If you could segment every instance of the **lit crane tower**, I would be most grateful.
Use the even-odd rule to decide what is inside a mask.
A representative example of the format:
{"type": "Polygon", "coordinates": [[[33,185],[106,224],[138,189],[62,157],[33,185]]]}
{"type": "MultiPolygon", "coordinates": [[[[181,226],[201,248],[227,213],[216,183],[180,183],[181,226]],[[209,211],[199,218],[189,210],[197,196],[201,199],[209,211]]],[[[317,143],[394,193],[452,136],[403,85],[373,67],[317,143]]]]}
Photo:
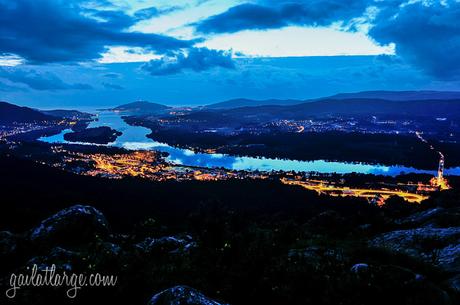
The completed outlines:
{"type": "Polygon", "coordinates": [[[438,169],[437,178],[437,182],[438,186],[440,186],[442,185],[444,181],[443,177],[444,167],[444,157],[442,153],[440,153],[440,159],[438,169]]]}
{"type": "Polygon", "coordinates": [[[440,156],[439,165],[438,170],[437,177],[432,178],[431,183],[432,185],[437,187],[441,190],[451,189],[450,188],[450,187],[447,180],[443,176],[445,159],[443,154],[440,152],[438,152],[440,156]]]}
{"type": "MultiPolygon", "coordinates": [[[[434,177],[430,179],[430,183],[432,187],[435,187],[441,190],[451,189],[450,188],[450,187],[447,180],[443,177],[444,169],[445,158],[442,152],[438,151],[437,151],[440,157],[438,168],[437,176],[434,177]]],[[[418,138],[423,142],[429,144],[427,140],[423,138],[422,133],[417,131],[415,133],[417,137],[418,138]]],[[[435,150],[434,146],[430,145],[430,150],[435,150]]]]}

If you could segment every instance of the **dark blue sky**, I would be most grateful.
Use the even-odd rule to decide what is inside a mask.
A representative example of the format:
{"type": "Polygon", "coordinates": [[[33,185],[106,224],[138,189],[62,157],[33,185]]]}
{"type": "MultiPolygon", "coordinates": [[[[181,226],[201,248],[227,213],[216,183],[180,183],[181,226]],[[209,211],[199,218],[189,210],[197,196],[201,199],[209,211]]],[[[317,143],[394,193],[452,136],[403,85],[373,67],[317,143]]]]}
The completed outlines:
{"type": "Polygon", "coordinates": [[[190,105],[203,104],[239,97],[259,99],[274,98],[297,98],[302,99],[331,95],[336,93],[370,90],[460,90],[460,3],[453,0],[438,1],[310,0],[289,1],[261,0],[250,1],[228,0],[163,1],[131,0],[0,0],[0,99],[19,104],[45,108],[60,107],[105,107],[142,99],[173,105],[190,105]]]}

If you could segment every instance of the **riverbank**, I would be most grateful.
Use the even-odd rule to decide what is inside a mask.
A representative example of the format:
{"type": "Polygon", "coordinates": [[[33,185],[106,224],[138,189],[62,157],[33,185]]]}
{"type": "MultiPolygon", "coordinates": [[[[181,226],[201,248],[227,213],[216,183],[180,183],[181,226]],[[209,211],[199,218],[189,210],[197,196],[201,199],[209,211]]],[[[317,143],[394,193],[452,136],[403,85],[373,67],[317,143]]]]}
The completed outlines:
{"type": "MultiPolygon", "coordinates": [[[[376,164],[370,164],[354,162],[337,162],[321,160],[307,161],[302,161],[283,159],[275,159],[255,157],[241,157],[217,153],[210,154],[206,153],[195,153],[189,149],[174,147],[160,142],[154,141],[150,135],[151,130],[142,126],[128,125],[117,113],[111,112],[100,112],[98,116],[98,120],[90,123],[89,128],[104,126],[109,126],[123,133],[111,145],[133,150],[142,149],[150,149],[165,152],[169,154],[168,161],[174,164],[203,167],[220,167],[237,170],[254,170],[269,171],[274,170],[295,171],[329,173],[350,173],[355,172],[359,173],[388,175],[393,176],[398,175],[402,172],[407,173],[425,173],[435,175],[437,164],[430,170],[422,170],[415,168],[400,166],[388,166],[376,164]]],[[[60,134],[49,138],[43,138],[40,140],[51,143],[58,143],[64,140],[60,134]]],[[[460,175],[460,168],[446,169],[446,174],[456,174],[460,175]]],[[[417,138],[414,142],[418,143],[417,138]]]]}

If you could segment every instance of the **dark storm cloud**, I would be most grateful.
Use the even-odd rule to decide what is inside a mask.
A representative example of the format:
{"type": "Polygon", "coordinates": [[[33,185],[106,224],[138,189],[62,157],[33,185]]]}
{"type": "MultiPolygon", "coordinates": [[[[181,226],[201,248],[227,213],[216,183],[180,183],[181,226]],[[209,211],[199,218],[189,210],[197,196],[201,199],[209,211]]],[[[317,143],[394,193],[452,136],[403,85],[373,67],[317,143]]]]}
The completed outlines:
{"type": "Polygon", "coordinates": [[[403,60],[440,79],[460,79],[460,3],[454,0],[439,1],[413,1],[391,0],[383,1],[365,0],[343,1],[336,0],[288,1],[262,0],[251,3],[238,5],[222,13],[203,20],[195,24],[196,32],[207,33],[231,33],[246,30],[262,30],[285,27],[290,25],[305,26],[327,26],[337,22],[342,25],[342,30],[351,31],[355,30],[354,23],[358,18],[364,19],[370,26],[369,36],[379,44],[384,45],[394,43],[396,47],[396,54],[403,60]],[[375,16],[365,14],[368,8],[375,8],[375,16]]]}
{"type": "Polygon", "coordinates": [[[370,30],[369,35],[381,44],[395,43],[396,49],[396,53],[408,62],[441,79],[460,78],[460,3],[455,1],[447,1],[448,6],[433,2],[429,6],[422,3],[416,3],[408,4],[400,8],[391,18],[383,14],[379,15],[375,21],[375,26],[370,30]]]}
{"type": "Polygon", "coordinates": [[[176,74],[184,71],[185,70],[191,70],[197,72],[208,70],[215,67],[218,67],[230,69],[234,69],[234,63],[231,56],[231,53],[222,51],[212,50],[205,48],[193,48],[189,50],[188,54],[178,53],[173,56],[166,56],[160,59],[152,60],[142,66],[143,70],[148,72],[152,75],[167,75],[176,74]]]}
{"type": "Polygon", "coordinates": [[[43,90],[48,90],[52,91],[61,90],[67,90],[72,89],[83,90],[94,89],[91,85],[79,83],[70,84],[65,82],[61,79],[55,74],[50,72],[39,72],[35,70],[26,70],[20,69],[13,67],[8,68],[0,68],[0,78],[4,78],[14,83],[23,84],[33,89],[42,91],[43,90]]]}
{"type": "Polygon", "coordinates": [[[205,33],[230,33],[250,29],[262,30],[267,29],[279,28],[291,25],[316,26],[326,26],[338,21],[347,23],[352,19],[363,15],[368,5],[369,1],[361,0],[345,1],[337,0],[314,0],[310,1],[259,1],[259,3],[248,3],[239,5],[231,8],[225,12],[217,15],[212,16],[199,22],[195,25],[198,32],[205,33]]]}
{"type": "MultiPolygon", "coordinates": [[[[97,59],[106,50],[106,46],[118,45],[140,47],[159,53],[163,53],[192,46],[193,42],[180,40],[162,35],[125,31],[140,20],[149,16],[148,12],[140,13],[136,16],[130,16],[122,11],[111,8],[107,10],[100,10],[88,5],[86,1],[80,0],[0,0],[0,53],[7,53],[19,55],[31,63],[77,62],[97,59]]],[[[101,5],[105,1],[96,1],[101,5]]]]}

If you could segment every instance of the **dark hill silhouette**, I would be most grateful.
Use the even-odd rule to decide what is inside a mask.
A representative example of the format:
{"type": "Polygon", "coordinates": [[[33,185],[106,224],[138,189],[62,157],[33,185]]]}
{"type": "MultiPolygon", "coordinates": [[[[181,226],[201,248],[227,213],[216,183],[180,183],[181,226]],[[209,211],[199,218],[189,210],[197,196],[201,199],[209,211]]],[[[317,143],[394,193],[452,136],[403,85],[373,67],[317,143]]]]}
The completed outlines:
{"type": "Polygon", "coordinates": [[[56,117],[50,116],[42,113],[36,110],[26,107],[22,107],[5,102],[0,102],[0,124],[10,124],[15,122],[20,123],[27,123],[49,121],[53,121],[57,119],[56,117]]]}
{"type": "Polygon", "coordinates": [[[405,115],[409,116],[444,117],[460,117],[460,100],[430,100],[408,101],[402,102],[377,99],[352,99],[332,100],[323,100],[288,106],[270,106],[244,107],[222,111],[227,115],[239,117],[243,116],[256,115],[259,117],[273,116],[273,117],[289,119],[300,119],[310,116],[321,116],[329,114],[358,115],[394,115],[398,116],[405,115]]]}
{"type": "Polygon", "coordinates": [[[379,99],[393,101],[405,101],[438,100],[460,100],[460,92],[450,91],[384,91],[367,91],[352,93],[340,93],[332,96],[314,99],[275,99],[257,100],[242,98],[233,99],[221,102],[210,104],[203,107],[205,109],[228,109],[246,107],[268,106],[271,105],[286,106],[307,103],[324,100],[329,100],[333,99],[337,100],[364,99],[379,99]]]}
{"type": "Polygon", "coordinates": [[[40,110],[40,112],[46,115],[52,116],[55,117],[72,119],[76,118],[79,119],[83,119],[87,120],[92,119],[93,115],[89,113],[82,112],[77,110],[76,110],[75,110],[55,109],[57,110],[40,110]]]}
{"type": "Polygon", "coordinates": [[[145,114],[152,113],[160,113],[170,108],[170,107],[161,104],[144,101],[136,101],[138,102],[134,102],[118,106],[112,109],[116,111],[129,112],[145,114]]]}
{"type": "Polygon", "coordinates": [[[328,97],[326,99],[353,99],[357,98],[372,99],[381,99],[397,101],[404,101],[427,100],[445,100],[460,99],[460,92],[450,91],[362,91],[364,92],[350,93],[342,93],[328,97]]]}
{"type": "Polygon", "coordinates": [[[204,108],[209,109],[227,109],[245,107],[261,106],[268,105],[292,105],[296,104],[305,103],[305,100],[289,99],[277,99],[257,100],[247,99],[241,98],[239,99],[234,99],[226,101],[216,103],[204,106],[204,108]]]}

